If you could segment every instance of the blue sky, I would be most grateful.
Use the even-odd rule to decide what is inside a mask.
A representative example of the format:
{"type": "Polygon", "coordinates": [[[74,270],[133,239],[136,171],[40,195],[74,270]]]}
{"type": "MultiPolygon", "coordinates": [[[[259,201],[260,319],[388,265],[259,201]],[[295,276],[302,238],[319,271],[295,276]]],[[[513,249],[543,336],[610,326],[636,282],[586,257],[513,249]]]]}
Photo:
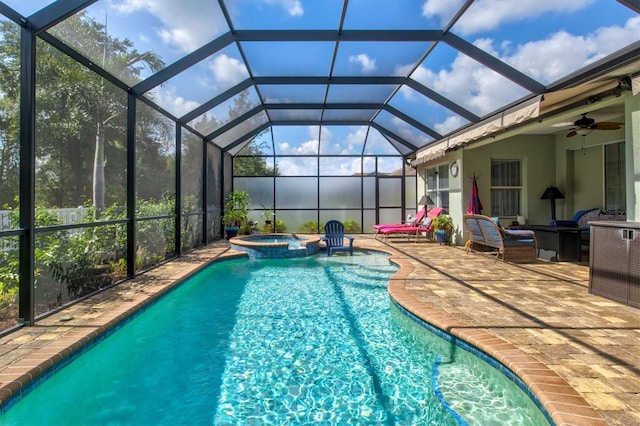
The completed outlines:
{"type": "MultiPolygon", "coordinates": [[[[614,0],[476,0],[451,31],[545,85],[555,81],[637,40],[640,33],[640,16],[614,0]]],[[[335,75],[406,75],[458,103],[478,116],[483,116],[527,95],[527,91],[443,43],[439,43],[423,63],[417,62],[430,43],[412,43],[405,47],[392,43],[351,42],[342,44],[338,50],[335,75]]],[[[86,10],[99,22],[107,22],[111,37],[130,39],[139,52],[152,50],[169,64],[229,30],[215,0],[99,0],[86,10]]],[[[237,47],[231,45],[151,92],[158,104],[179,117],[249,76],[237,47]]],[[[226,4],[236,29],[337,29],[343,4],[342,0],[227,0],[226,4]]],[[[442,29],[464,1],[460,0],[349,0],[344,29],[442,29]]],[[[327,75],[334,43],[293,43],[279,47],[272,43],[253,42],[242,45],[255,75],[327,75]]],[[[443,134],[467,124],[466,120],[405,86],[393,96],[390,105],[443,134]]],[[[276,152],[303,152],[318,141],[317,131],[297,125],[285,131],[278,131],[276,152]]],[[[299,87],[300,91],[265,90],[265,95],[283,101],[290,98],[323,95],[323,88],[299,87]]],[[[361,128],[341,130],[330,129],[329,147],[338,143],[349,156],[350,138],[362,136],[361,128]]],[[[381,114],[378,120],[420,141],[431,139],[398,120],[381,114]]],[[[7,0],[8,5],[27,15],[51,2],[42,0],[7,0]]],[[[349,98],[347,87],[329,92],[338,99],[349,98]]],[[[226,115],[227,108],[217,108],[208,115],[226,115]]],[[[382,92],[369,94],[374,100],[386,94],[382,92]]]]}

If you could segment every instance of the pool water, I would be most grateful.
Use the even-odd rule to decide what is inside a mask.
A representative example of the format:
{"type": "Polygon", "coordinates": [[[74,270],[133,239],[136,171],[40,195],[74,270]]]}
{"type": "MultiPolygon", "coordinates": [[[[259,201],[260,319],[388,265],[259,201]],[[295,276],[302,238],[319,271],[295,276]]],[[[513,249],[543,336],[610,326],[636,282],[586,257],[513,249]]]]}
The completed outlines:
{"type": "Polygon", "coordinates": [[[299,259],[254,260],[238,259],[215,263],[188,280],[38,386],[0,417],[0,425],[87,425],[91,424],[144,425],[214,424],[219,425],[345,424],[398,425],[548,425],[545,417],[523,391],[487,363],[430,332],[396,308],[385,291],[390,275],[398,269],[384,255],[358,251],[352,256],[316,256],[299,259]]]}
{"type": "Polygon", "coordinates": [[[301,237],[294,234],[255,234],[253,235],[244,235],[235,237],[230,240],[231,247],[232,249],[246,252],[252,259],[261,258],[294,258],[305,257],[318,254],[320,246],[320,236],[315,236],[307,238],[301,237]]]}

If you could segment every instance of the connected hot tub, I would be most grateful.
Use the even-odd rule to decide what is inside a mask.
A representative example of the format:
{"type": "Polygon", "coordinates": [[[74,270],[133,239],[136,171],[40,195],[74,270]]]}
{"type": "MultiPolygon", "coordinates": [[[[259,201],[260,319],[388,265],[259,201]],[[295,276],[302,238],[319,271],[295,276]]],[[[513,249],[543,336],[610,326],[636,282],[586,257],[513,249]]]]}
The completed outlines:
{"type": "Polygon", "coordinates": [[[303,236],[299,236],[295,234],[257,234],[238,236],[230,239],[231,248],[237,250],[247,252],[251,258],[286,258],[305,257],[318,253],[320,246],[320,236],[307,235],[303,236]]]}

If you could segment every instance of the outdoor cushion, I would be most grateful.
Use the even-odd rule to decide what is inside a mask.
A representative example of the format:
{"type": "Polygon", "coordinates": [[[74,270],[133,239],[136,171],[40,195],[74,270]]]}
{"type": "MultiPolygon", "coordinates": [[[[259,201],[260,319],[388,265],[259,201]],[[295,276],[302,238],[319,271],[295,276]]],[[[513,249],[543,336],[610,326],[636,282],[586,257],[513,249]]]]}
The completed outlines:
{"type": "Polygon", "coordinates": [[[425,206],[414,216],[409,214],[405,223],[393,224],[377,224],[373,225],[374,233],[377,233],[381,228],[390,227],[408,226],[412,226],[423,219],[427,213],[427,207],[425,206]]]}
{"type": "Polygon", "coordinates": [[[537,244],[534,232],[529,230],[505,230],[492,218],[481,215],[465,215],[464,220],[465,228],[469,234],[469,242],[467,245],[467,251],[481,247],[488,249],[494,249],[497,251],[496,262],[500,256],[506,261],[519,262],[527,262],[534,261],[537,256],[537,244]]]}

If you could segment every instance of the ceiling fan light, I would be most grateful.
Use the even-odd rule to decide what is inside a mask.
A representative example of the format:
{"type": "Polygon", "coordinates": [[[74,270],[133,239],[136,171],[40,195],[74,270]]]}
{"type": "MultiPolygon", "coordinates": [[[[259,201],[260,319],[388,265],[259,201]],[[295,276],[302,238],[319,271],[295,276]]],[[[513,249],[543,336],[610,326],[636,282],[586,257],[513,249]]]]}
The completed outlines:
{"type": "Polygon", "coordinates": [[[581,136],[585,136],[591,133],[594,130],[591,128],[580,128],[575,130],[577,134],[581,136]]]}

